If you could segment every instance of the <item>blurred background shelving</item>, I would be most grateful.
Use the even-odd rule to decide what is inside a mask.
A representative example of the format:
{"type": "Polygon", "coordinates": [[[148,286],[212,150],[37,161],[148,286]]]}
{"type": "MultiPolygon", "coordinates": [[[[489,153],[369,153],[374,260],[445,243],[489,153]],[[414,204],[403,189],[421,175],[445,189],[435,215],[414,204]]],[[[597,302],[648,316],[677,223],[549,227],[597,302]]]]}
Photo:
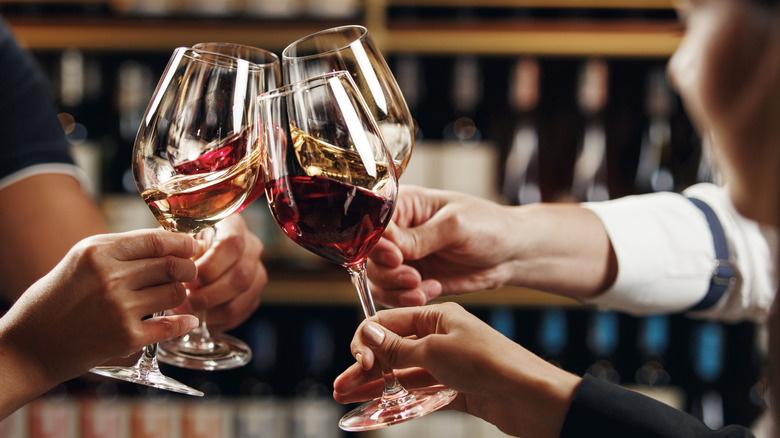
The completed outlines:
{"type": "MultiPolygon", "coordinates": [[[[77,160],[92,181],[91,190],[114,230],[157,226],[128,176],[129,156],[142,113],[173,47],[205,41],[229,41],[262,47],[280,54],[286,44],[315,31],[342,24],[365,24],[393,69],[419,127],[413,158],[401,182],[461,191],[509,204],[605,199],[660,190],[677,190],[710,178],[700,141],[663,76],[665,62],[682,40],[672,0],[213,0],[0,0],[0,12],[22,44],[30,49],[47,74],[77,160]],[[584,169],[578,163],[585,150],[596,157],[597,168],[584,169]],[[594,104],[582,95],[597,96],[594,104]]],[[[241,370],[208,374],[168,368],[164,371],[208,393],[202,402],[91,378],[69,382],[0,424],[0,437],[146,436],[137,428],[154,420],[149,407],[168,423],[154,437],[344,437],[334,424],[344,410],[330,400],[331,379],[352,362],[348,343],[361,317],[356,295],[344,271],[304,251],[280,234],[265,205],[255,203],[242,213],[265,244],[264,258],[271,280],[264,291],[260,309],[234,333],[251,344],[256,358],[241,370]],[[95,399],[104,410],[97,416],[111,434],[85,433],[94,421],[95,399]],[[61,425],[62,435],[40,433],[43,420],[61,425]]],[[[522,288],[508,287],[445,299],[457,301],[520,344],[576,373],[590,372],[652,394],[711,422],[751,424],[762,410],[761,336],[752,323],[710,325],[678,315],[644,318],[600,312],[569,299],[522,288]]],[[[489,425],[447,412],[368,436],[485,437],[504,436],[489,425]]]]}

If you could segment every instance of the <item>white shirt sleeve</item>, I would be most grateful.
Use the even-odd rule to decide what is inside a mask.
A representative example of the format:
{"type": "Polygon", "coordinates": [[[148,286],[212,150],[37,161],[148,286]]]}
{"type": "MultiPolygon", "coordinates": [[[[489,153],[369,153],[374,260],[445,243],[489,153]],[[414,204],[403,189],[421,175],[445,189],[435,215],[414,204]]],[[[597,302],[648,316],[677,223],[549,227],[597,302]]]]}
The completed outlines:
{"type": "Polygon", "coordinates": [[[717,215],[725,233],[732,262],[737,273],[736,282],[716,304],[708,309],[690,313],[690,316],[731,322],[744,320],[764,321],[778,285],[776,230],[761,226],[737,213],[730,201],[726,189],[712,184],[697,184],[687,189],[681,194],[667,192],[633,196],[605,202],[582,204],[597,214],[606,228],[617,257],[618,271],[616,280],[610,289],[594,298],[584,301],[597,307],[618,310],[637,315],[685,312],[704,298],[709,288],[715,261],[712,235],[703,212],[685,197],[695,197],[707,203],[717,215]]]}

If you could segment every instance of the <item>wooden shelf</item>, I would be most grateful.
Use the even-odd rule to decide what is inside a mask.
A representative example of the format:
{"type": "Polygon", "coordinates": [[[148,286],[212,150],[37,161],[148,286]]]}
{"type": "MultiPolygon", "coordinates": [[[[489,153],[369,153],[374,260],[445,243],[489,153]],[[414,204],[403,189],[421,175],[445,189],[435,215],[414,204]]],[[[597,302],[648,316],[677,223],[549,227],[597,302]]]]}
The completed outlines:
{"type": "Polygon", "coordinates": [[[516,8],[525,7],[548,8],[599,8],[622,9],[674,9],[674,0],[418,0],[388,0],[386,5],[393,6],[447,7],[499,7],[516,8]]]}
{"type": "Polygon", "coordinates": [[[132,51],[169,51],[176,47],[190,45],[204,41],[228,41],[258,46],[271,50],[281,50],[288,43],[313,32],[343,23],[321,22],[306,23],[262,22],[232,20],[180,19],[182,20],[129,18],[117,19],[110,18],[96,19],[32,19],[12,17],[8,19],[14,33],[22,45],[32,50],[58,50],[70,48],[89,50],[132,51]]]}
{"type": "MultiPolygon", "coordinates": [[[[621,21],[617,23],[576,22],[528,23],[453,24],[444,22],[390,24],[386,30],[377,32],[376,38],[385,53],[453,54],[470,53],[489,55],[531,54],[561,56],[594,55],[636,57],[664,57],[670,55],[680,43],[681,32],[677,23],[629,23],[621,21]]],[[[118,51],[168,51],[175,47],[209,40],[230,41],[263,47],[269,50],[281,50],[288,43],[315,31],[343,23],[294,23],[207,20],[89,19],[70,20],[11,18],[9,21],[16,36],[24,46],[34,50],[58,50],[70,48],[118,51]]]]}
{"type": "Polygon", "coordinates": [[[383,50],[393,53],[410,52],[433,54],[473,53],[491,55],[529,54],[563,56],[588,56],[593,55],[631,57],[667,57],[676,50],[683,34],[677,22],[648,23],[644,22],[582,22],[562,21],[550,23],[525,23],[511,22],[483,24],[457,24],[435,23],[390,25],[383,40],[383,50]]]}
{"type": "MultiPolygon", "coordinates": [[[[308,279],[306,275],[298,275],[294,278],[287,277],[277,278],[272,275],[263,292],[262,302],[270,304],[299,304],[359,306],[358,296],[346,273],[342,275],[325,275],[311,274],[308,279]]],[[[578,301],[568,298],[524,288],[505,287],[499,289],[455,296],[450,296],[435,301],[454,301],[466,306],[483,306],[502,305],[527,307],[560,306],[575,307],[581,305],[578,301]]]]}

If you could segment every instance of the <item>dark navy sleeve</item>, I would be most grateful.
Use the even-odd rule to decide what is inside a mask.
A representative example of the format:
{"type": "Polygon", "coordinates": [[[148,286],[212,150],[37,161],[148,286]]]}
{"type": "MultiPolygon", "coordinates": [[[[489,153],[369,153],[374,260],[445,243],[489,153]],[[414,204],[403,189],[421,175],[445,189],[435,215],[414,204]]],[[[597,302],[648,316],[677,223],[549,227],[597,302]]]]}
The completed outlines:
{"type": "Polygon", "coordinates": [[[37,63],[28,52],[19,47],[6,22],[0,16],[0,179],[32,165],[44,163],[74,163],[69,153],[67,140],[57,119],[53,100],[48,83],[39,68],[37,63]]]}
{"type": "Polygon", "coordinates": [[[618,437],[647,438],[689,438],[706,437],[719,438],[754,437],[749,430],[740,426],[728,426],[716,431],[709,428],[700,420],[684,412],[636,392],[602,381],[586,374],[576,392],[562,429],[560,438],[596,436],[602,438],[618,437]]]}

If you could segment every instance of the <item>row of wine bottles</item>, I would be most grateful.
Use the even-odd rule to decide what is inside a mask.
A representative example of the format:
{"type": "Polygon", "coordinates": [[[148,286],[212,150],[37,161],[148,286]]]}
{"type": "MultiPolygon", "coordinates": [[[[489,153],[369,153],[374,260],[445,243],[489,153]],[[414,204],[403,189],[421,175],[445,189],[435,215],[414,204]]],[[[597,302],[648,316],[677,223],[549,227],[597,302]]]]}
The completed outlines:
{"type": "Polygon", "coordinates": [[[632,194],[681,189],[696,182],[717,180],[706,151],[682,108],[678,97],[666,80],[665,61],[652,59],[569,58],[445,56],[423,58],[406,55],[393,58],[393,68],[419,126],[418,140],[443,141],[452,146],[467,147],[486,142],[492,145],[498,166],[494,170],[491,183],[503,201],[516,204],[557,200],[598,201],[632,194]]]}
{"type": "MultiPolygon", "coordinates": [[[[663,60],[632,59],[445,56],[420,56],[400,55],[388,58],[418,125],[417,146],[437,144],[439,162],[464,150],[485,149],[494,167],[485,172],[452,172],[446,168],[432,169],[430,160],[421,173],[457,173],[462,186],[487,185],[488,192],[509,203],[566,200],[587,201],[613,198],[635,193],[681,189],[698,181],[716,180],[703,145],[666,80],[663,60]]],[[[169,54],[153,53],[98,53],[70,50],[62,52],[38,52],[38,57],[50,77],[61,112],[61,120],[72,142],[88,155],[97,194],[136,192],[128,172],[132,147],[142,114],[169,54]]],[[[410,166],[414,166],[417,156],[413,153],[410,166]]]]}
{"type": "MultiPolygon", "coordinates": [[[[164,373],[203,391],[207,396],[199,399],[90,375],[63,384],[10,420],[0,423],[0,438],[17,437],[123,436],[100,434],[97,425],[129,428],[156,421],[175,427],[181,435],[165,434],[161,428],[154,436],[210,437],[230,436],[253,437],[329,437],[344,436],[335,424],[348,407],[337,405],[331,398],[333,378],[354,362],[348,345],[361,318],[359,306],[262,305],[248,321],[231,332],[248,343],[253,351],[253,360],[246,366],[235,370],[207,372],[187,370],[164,365],[164,373]],[[46,428],[39,422],[64,422],[92,415],[101,420],[82,418],[76,427],[97,429],[92,434],[68,435],[65,428],[48,426],[59,433],[32,432],[46,428]]],[[[692,320],[679,315],[638,317],[577,307],[516,308],[496,306],[472,307],[468,309],[499,331],[549,361],[576,374],[587,374],[640,391],[700,417],[714,429],[724,424],[752,425],[764,407],[764,388],[761,377],[762,338],[753,324],[723,324],[692,320]]],[[[428,420],[416,420],[407,426],[389,428],[387,434],[440,429],[436,413],[428,420]]],[[[459,424],[473,436],[497,436],[489,427],[459,418],[447,417],[450,424],[459,424]]],[[[427,434],[419,436],[460,436],[449,426],[447,434],[427,434]]],[[[131,436],[153,436],[138,432],[131,436]]]]}

